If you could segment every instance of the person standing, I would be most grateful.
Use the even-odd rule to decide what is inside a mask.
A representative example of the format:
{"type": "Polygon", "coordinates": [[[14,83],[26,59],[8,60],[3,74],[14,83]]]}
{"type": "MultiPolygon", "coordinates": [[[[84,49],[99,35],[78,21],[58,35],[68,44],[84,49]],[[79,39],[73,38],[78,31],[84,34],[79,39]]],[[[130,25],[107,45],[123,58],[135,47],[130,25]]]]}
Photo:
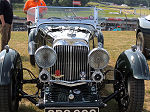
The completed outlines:
{"type": "Polygon", "coordinates": [[[5,46],[6,45],[7,45],[11,37],[11,26],[13,19],[13,11],[12,6],[10,2],[10,0],[0,0],[0,32],[2,37],[1,38],[1,50],[3,50],[5,46]]]}
{"type": "MultiPolygon", "coordinates": [[[[31,22],[29,21],[33,22],[31,23],[35,22],[35,9],[31,9],[28,14],[27,13],[29,9],[33,7],[42,6],[46,6],[46,2],[45,4],[44,0],[27,0],[24,6],[23,10],[25,14],[27,14],[27,21],[31,22]]],[[[47,9],[48,8],[42,7],[44,8],[40,8],[39,12],[41,16],[39,17],[42,17],[42,14],[46,13],[47,9]]],[[[29,34],[31,29],[29,27],[28,30],[28,36],[29,34]]]]}
{"type": "Polygon", "coordinates": [[[27,0],[24,6],[24,10],[23,8],[25,14],[27,14],[28,9],[29,9],[33,7],[40,6],[46,6],[45,2],[42,0],[27,0]]]}

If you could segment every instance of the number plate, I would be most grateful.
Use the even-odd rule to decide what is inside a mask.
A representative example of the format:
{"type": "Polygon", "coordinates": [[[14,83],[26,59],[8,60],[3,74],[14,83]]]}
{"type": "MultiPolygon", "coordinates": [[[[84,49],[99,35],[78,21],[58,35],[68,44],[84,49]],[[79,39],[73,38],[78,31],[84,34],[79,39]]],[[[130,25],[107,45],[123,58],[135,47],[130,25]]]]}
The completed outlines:
{"type": "Polygon", "coordinates": [[[63,108],[49,108],[45,109],[45,112],[99,112],[99,108],[97,107],[88,107],[90,108],[84,107],[79,107],[81,108],[77,107],[65,107],[63,108]]]}

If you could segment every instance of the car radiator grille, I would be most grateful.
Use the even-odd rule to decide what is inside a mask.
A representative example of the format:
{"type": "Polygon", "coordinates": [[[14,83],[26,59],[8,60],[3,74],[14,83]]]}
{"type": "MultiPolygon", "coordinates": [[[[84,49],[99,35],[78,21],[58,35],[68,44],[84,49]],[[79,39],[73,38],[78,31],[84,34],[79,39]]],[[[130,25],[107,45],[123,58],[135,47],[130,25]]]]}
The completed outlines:
{"type": "Polygon", "coordinates": [[[56,77],[53,77],[54,76],[59,73],[62,77],[58,79],[61,80],[66,81],[70,81],[81,80],[80,75],[81,72],[85,72],[86,74],[86,80],[90,78],[90,68],[88,64],[88,48],[84,46],[68,46],[58,45],[60,46],[55,46],[54,48],[57,54],[57,60],[55,64],[51,69],[50,67],[50,74],[52,75],[52,80],[55,80],[56,77]]]}

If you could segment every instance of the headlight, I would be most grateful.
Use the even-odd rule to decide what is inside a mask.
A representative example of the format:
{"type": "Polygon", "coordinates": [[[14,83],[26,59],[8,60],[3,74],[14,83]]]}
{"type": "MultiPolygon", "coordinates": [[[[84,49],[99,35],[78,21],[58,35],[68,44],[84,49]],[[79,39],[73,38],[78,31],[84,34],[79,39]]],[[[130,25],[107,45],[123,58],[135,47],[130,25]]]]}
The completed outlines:
{"type": "Polygon", "coordinates": [[[39,48],[38,48],[35,53],[35,60],[38,66],[42,68],[48,68],[54,65],[56,61],[57,57],[57,55],[54,49],[48,46],[43,46],[39,48]]]}
{"type": "Polygon", "coordinates": [[[88,56],[88,62],[91,67],[95,69],[102,69],[108,65],[109,61],[109,57],[108,53],[105,49],[101,48],[96,48],[91,51],[90,52],[88,56]]]}

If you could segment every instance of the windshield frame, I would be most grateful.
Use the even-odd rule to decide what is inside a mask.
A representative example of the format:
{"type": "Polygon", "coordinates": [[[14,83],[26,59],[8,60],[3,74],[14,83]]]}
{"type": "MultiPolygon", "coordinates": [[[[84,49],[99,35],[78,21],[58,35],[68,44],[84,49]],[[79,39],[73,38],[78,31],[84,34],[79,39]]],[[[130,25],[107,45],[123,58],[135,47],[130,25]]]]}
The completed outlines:
{"type": "MultiPolygon", "coordinates": [[[[47,23],[61,23],[59,24],[64,23],[71,23],[84,24],[88,24],[94,26],[96,28],[98,24],[98,11],[102,9],[99,9],[95,7],[60,7],[46,6],[38,6],[36,7],[30,8],[30,10],[34,9],[35,10],[35,14],[34,17],[35,15],[35,20],[34,22],[35,26],[39,26],[40,24],[47,23]],[[93,14],[93,19],[91,20],[89,19],[85,20],[83,19],[79,20],[81,19],[77,20],[60,20],[54,19],[50,20],[49,18],[49,21],[46,17],[46,19],[40,19],[39,9],[42,7],[43,8],[51,8],[55,9],[53,8],[60,9],[73,9],[86,10],[91,9],[95,12],[93,12],[94,16],[93,14]]],[[[28,15],[28,12],[27,13],[28,15]]]]}

